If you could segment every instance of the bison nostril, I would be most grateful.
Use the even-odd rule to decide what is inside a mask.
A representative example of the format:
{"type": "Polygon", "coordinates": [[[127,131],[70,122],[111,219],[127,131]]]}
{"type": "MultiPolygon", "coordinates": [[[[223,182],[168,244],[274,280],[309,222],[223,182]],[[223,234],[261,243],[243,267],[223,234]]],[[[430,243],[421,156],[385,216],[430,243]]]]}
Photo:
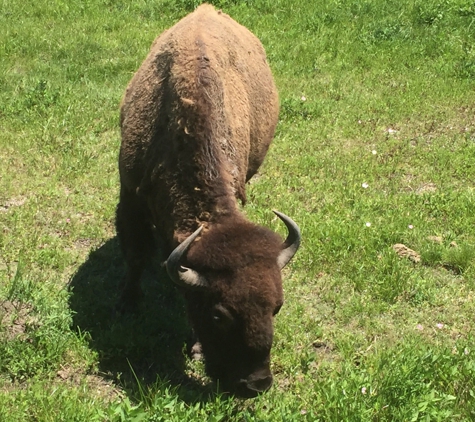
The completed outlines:
{"type": "Polygon", "coordinates": [[[240,380],[237,384],[236,392],[239,396],[246,397],[254,397],[261,393],[267,391],[271,386],[273,382],[273,378],[271,374],[270,376],[256,378],[258,377],[252,377],[252,376],[247,379],[240,380]]]}
{"type": "Polygon", "coordinates": [[[271,386],[273,382],[273,380],[272,376],[266,376],[268,377],[258,378],[247,382],[248,388],[261,392],[267,391],[271,386]]]}

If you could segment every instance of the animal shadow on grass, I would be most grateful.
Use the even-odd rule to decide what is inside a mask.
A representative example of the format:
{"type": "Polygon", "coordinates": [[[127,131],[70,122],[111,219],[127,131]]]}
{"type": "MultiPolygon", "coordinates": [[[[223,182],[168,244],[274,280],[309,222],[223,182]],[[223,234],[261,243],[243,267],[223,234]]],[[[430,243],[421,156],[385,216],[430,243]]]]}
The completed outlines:
{"type": "Polygon", "coordinates": [[[184,301],[179,291],[167,276],[165,269],[160,267],[158,262],[151,263],[142,276],[142,287],[144,296],[136,312],[122,315],[116,313],[115,309],[120,291],[119,285],[125,274],[125,264],[120,249],[117,238],[112,238],[96,250],[91,251],[87,259],[70,280],[70,307],[73,312],[73,327],[83,333],[87,331],[90,335],[90,346],[99,353],[99,370],[108,378],[118,383],[131,395],[139,398],[142,390],[152,389],[158,378],[162,382],[155,385],[168,385],[177,387],[177,393],[185,402],[208,401],[216,391],[215,384],[204,385],[196,379],[185,375],[187,357],[185,351],[185,345],[190,339],[191,330],[187,322],[184,301]]]}

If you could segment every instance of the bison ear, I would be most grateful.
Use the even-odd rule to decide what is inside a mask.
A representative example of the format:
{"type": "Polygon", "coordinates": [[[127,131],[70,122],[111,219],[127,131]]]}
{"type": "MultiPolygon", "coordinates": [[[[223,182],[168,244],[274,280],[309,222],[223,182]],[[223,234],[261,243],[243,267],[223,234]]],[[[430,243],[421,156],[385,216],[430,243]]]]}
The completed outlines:
{"type": "Polygon", "coordinates": [[[293,257],[297,251],[300,245],[301,237],[300,229],[296,223],[289,217],[279,211],[273,210],[274,213],[283,221],[286,226],[288,230],[288,234],[287,238],[283,244],[282,249],[277,259],[277,262],[280,269],[283,269],[287,264],[293,257]]]}
{"type": "Polygon", "coordinates": [[[196,231],[172,251],[166,262],[166,266],[168,274],[173,281],[181,287],[190,288],[201,288],[208,287],[208,282],[204,277],[194,270],[180,265],[180,261],[185,257],[188,250],[192,243],[202,230],[203,226],[200,226],[196,231]]]}

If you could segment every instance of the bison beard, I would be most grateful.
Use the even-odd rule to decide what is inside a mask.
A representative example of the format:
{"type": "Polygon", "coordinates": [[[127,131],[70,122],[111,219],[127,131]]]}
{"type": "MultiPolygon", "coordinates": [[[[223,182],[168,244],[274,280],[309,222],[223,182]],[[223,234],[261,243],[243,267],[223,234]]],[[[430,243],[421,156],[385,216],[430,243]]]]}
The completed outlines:
{"type": "Polygon", "coordinates": [[[149,54],[127,87],[121,108],[122,141],[119,158],[119,166],[121,186],[116,225],[123,253],[127,263],[126,283],[120,301],[121,308],[125,310],[133,306],[141,295],[140,280],[144,265],[154,250],[154,227],[168,256],[167,270],[172,280],[181,286],[187,304],[189,319],[202,345],[207,372],[229,390],[241,396],[251,397],[271,387],[270,352],[273,339],[273,318],[283,304],[281,270],[292,258],[300,244],[300,233],[296,224],[282,213],[274,211],[287,227],[289,234],[285,242],[272,231],[249,222],[238,209],[237,200],[246,201],[245,184],[256,172],[263,160],[273,136],[278,117],[278,96],[262,45],[249,31],[209,5],[203,5],[156,39],[149,54]]]}

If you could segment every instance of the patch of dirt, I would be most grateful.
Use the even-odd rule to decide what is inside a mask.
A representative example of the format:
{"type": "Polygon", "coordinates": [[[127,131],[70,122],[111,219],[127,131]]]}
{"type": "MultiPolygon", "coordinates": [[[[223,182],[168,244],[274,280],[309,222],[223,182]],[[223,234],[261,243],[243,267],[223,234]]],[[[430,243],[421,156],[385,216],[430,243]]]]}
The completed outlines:
{"type": "Polygon", "coordinates": [[[2,203],[0,203],[0,213],[4,213],[9,211],[12,208],[21,206],[25,204],[27,199],[27,198],[23,196],[19,196],[10,199],[2,203]]]}
{"type": "MultiPolygon", "coordinates": [[[[117,388],[112,380],[105,376],[94,374],[85,374],[80,370],[61,366],[63,367],[56,373],[56,377],[48,382],[47,389],[54,390],[58,384],[74,387],[82,387],[80,391],[87,391],[92,393],[97,398],[103,399],[109,403],[123,399],[126,395],[121,389],[117,388]]],[[[28,388],[28,382],[5,382],[0,388],[0,393],[13,394],[17,392],[28,388]]]]}
{"type": "Polygon", "coordinates": [[[12,277],[16,274],[18,267],[18,261],[11,261],[11,262],[0,260],[0,271],[4,271],[7,273],[8,277],[12,277]]]}
{"type": "Polygon", "coordinates": [[[0,325],[6,336],[6,341],[18,338],[27,340],[27,333],[29,330],[37,328],[39,324],[38,318],[32,314],[33,308],[31,305],[18,302],[19,301],[5,301],[0,304],[0,325]]]}
{"type": "Polygon", "coordinates": [[[315,352],[320,355],[325,355],[330,353],[334,351],[336,347],[332,344],[328,342],[317,340],[312,343],[312,346],[315,352]]]}
{"type": "Polygon", "coordinates": [[[393,250],[397,253],[398,256],[402,257],[407,258],[410,260],[415,263],[419,263],[421,258],[419,254],[415,251],[409,248],[403,244],[396,244],[392,246],[393,250]]]}
{"type": "Polygon", "coordinates": [[[335,345],[328,341],[322,340],[317,340],[312,343],[311,347],[313,351],[317,357],[310,365],[311,371],[318,371],[321,366],[327,363],[332,363],[337,362],[340,358],[336,349],[335,345]]]}
{"type": "Polygon", "coordinates": [[[317,340],[312,343],[312,349],[319,358],[311,365],[315,368],[318,368],[323,361],[331,362],[336,360],[338,355],[337,349],[335,345],[329,341],[321,340],[317,340]]]}
{"type": "Polygon", "coordinates": [[[437,190],[437,186],[433,183],[425,183],[417,188],[416,190],[416,194],[420,194],[436,192],[437,190]]]}
{"type": "Polygon", "coordinates": [[[121,399],[125,397],[124,392],[116,387],[112,379],[108,379],[107,373],[104,377],[96,374],[86,374],[79,368],[75,368],[71,366],[61,366],[61,369],[56,374],[56,380],[62,383],[67,383],[73,386],[77,386],[86,385],[89,391],[93,391],[96,395],[105,399],[106,401],[111,402],[117,399],[121,399]]]}
{"type": "MultiPolygon", "coordinates": [[[[274,381],[277,385],[279,390],[282,391],[287,391],[291,389],[293,384],[293,380],[289,379],[290,378],[275,376],[274,379],[274,381]]],[[[276,376],[275,372],[274,373],[276,376]]]]}
{"type": "Polygon", "coordinates": [[[82,238],[77,240],[72,244],[72,248],[67,248],[70,250],[81,250],[79,251],[88,250],[95,245],[95,243],[92,239],[88,238],[82,238]]]}

